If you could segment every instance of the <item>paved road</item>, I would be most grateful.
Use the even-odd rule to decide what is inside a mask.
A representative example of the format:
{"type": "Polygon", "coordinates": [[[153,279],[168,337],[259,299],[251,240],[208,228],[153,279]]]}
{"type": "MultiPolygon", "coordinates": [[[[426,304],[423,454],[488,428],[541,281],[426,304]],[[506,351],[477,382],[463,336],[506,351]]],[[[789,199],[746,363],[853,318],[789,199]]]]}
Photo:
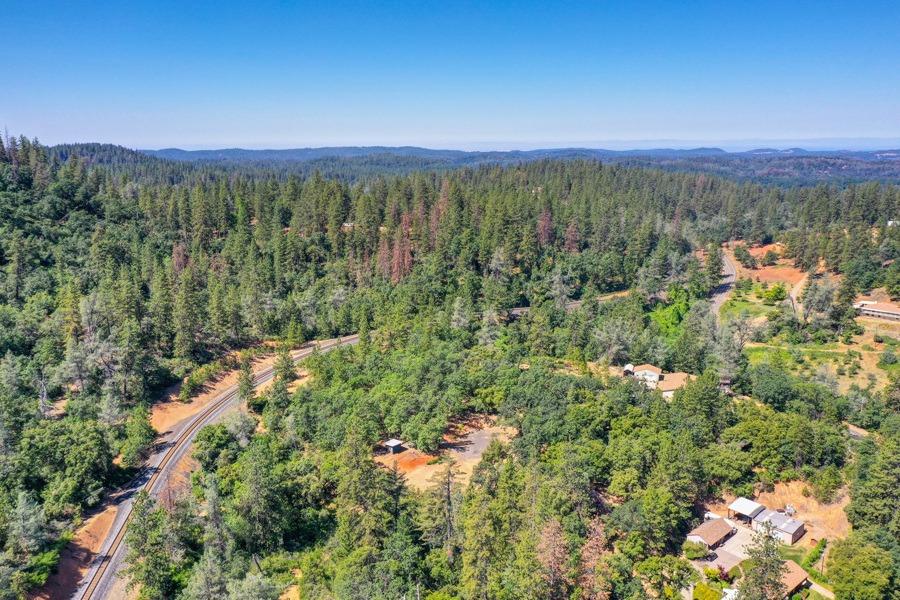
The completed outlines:
{"type": "MultiPolygon", "coordinates": [[[[101,550],[73,597],[80,600],[112,598],[114,589],[122,589],[116,585],[125,554],[124,538],[130,518],[134,498],[141,489],[146,489],[156,497],[166,488],[166,484],[175,467],[188,452],[196,435],[202,427],[215,422],[238,403],[237,384],[225,390],[198,414],[186,419],[165,433],[139,475],[127,486],[113,495],[110,500],[117,505],[117,513],[106,539],[101,546],[101,550]]],[[[311,355],[317,348],[322,352],[359,341],[358,334],[341,338],[310,343],[292,353],[294,360],[298,361],[311,355]]],[[[274,367],[268,367],[254,373],[254,383],[258,387],[274,378],[274,367]]]]}
{"type": "Polygon", "coordinates": [[[710,308],[713,314],[718,318],[720,309],[729,297],[734,286],[736,275],[736,268],[725,252],[722,253],[723,261],[723,270],[721,282],[713,291],[710,300],[710,308]]]}

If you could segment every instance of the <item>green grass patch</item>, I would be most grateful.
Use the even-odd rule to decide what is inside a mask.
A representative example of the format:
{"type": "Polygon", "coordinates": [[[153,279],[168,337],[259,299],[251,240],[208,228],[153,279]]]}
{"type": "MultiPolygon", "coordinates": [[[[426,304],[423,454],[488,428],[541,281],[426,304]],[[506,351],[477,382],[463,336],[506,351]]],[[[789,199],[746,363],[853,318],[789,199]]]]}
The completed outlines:
{"type": "Polygon", "coordinates": [[[807,552],[802,547],[782,545],[779,549],[779,554],[786,560],[792,560],[801,565],[807,552]]]}
{"type": "Polygon", "coordinates": [[[745,353],[751,366],[763,363],[779,363],[788,368],[796,368],[796,363],[789,352],[785,348],[765,346],[754,346],[745,348],[745,353]]]}
{"type": "Polygon", "coordinates": [[[729,578],[733,580],[737,579],[749,572],[756,566],[756,561],[748,558],[733,567],[728,572],[729,578]]]}
{"type": "MultiPolygon", "coordinates": [[[[823,364],[832,367],[840,377],[846,374],[853,376],[860,368],[858,352],[842,350],[837,344],[789,344],[779,345],[779,340],[774,340],[763,346],[753,346],[745,349],[745,353],[751,366],[763,363],[775,364],[798,375],[812,376],[823,364]]],[[[891,366],[900,369],[900,363],[891,366]]]]}
{"type": "Polygon", "coordinates": [[[760,302],[749,300],[745,298],[731,298],[723,304],[720,310],[720,316],[725,319],[732,319],[744,314],[751,318],[754,318],[767,315],[773,308],[765,305],[760,302]]]}

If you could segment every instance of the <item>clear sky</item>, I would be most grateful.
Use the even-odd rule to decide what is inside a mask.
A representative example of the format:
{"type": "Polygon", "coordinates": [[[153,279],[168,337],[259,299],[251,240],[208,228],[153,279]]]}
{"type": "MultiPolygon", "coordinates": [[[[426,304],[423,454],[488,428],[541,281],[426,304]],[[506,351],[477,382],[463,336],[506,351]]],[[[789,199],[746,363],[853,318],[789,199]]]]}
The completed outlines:
{"type": "Polygon", "coordinates": [[[3,90],[0,94],[0,127],[49,142],[102,141],[143,148],[286,147],[381,144],[484,149],[573,145],[617,147],[747,141],[812,141],[806,146],[896,146],[900,137],[900,2],[695,1],[493,2],[439,1],[306,2],[270,1],[86,1],[0,0],[3,90]]]}

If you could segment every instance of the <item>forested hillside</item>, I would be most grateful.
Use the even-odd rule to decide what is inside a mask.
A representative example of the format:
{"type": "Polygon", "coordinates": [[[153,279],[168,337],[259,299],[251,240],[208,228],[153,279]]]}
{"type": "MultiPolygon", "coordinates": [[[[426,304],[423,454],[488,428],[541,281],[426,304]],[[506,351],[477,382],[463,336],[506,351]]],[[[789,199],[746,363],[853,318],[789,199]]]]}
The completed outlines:
{"type": "Polygon", "coordinates": [[[142,151],[152,156],[209,165],[252,165],[287,169],[295,173],[310,173],[316,170],[337,175],[358,176],[369,174],[406,173],[418,169],[449,169],[494,164],[508,166],[536,160],[596,160],[629,166],[641,166],[686,172],[702,172],[756,182],[786,185],[829,183],[843,185],[849,183],[869,181],[900,182],[900,152],[895,150],[873,151],[810,151],[798,148],[784,150],[762,149],[740,152],[727,152],[718,148],[624,150],[569,148],[505,151],[469,151],[439,150],[411,147],[335,147],[276,150],[253,150],[235,149],[187,151],[176,149],[142,151]]]}
{"type": "Polygon", "coordinates": [[[250,426],[213,425],[200,436],[194,493],[167,507],[141,497],[130,539],[129,573],[144,598],[276,598],[288,582],[299,585],[305,598],[670,598],[697,575],[679,553],[685,532],[699,521],[701,501],[726,491],[744,493],[779,480],[804,480],[823,495],[847,480],[853,533],[834,560],[851,580],[882,573],[876,597],[890,598],[900,593],[900,519],[895,508],[900,488],[900,382],[849,398],[816,382],[799,380],[773,366],[750,366],[742,353],[747,333],[742,320],[720,325],[705,299],[719,283],[721,242],[781,240],[804,270],[823,263],[843,281],[815,323],[783,315],[771,327],[804,336],[838,337],[854,326],[850,304],[856,292],[897,281],[900,232],[887,224],[900,213],[900,188],[875,182],[841,187],[770,187],[716,177],[574,160],[395,175],[338,178],[264,168],[192,166],[99,146],[80,159],[83,149],[49,148],[20,137],[0,146],[0,543],[0,595],[19,595],[43,582],[72,523],[133,471],[154,438],[147,412],[160,390],[228,352],[272,339],[288,344],[358,331],[359,346],[311,359],[312,383],[288,393],[289,368],[262,397],[250,397],[250,426]],[[450,464],[426,494],[409,489],[400,473],[375,465],[371,451],[380,440],[399,435],[425,450],[435,449],[450,421],[475,412],[496,415],[519,432],[508,446],[493,444],[464,489],[450,464]],[[632,381],[595,375],[587,363],[603,365],[648,362],[699,376],[670,402],[632,381]],[[863,423],[874,433],[861,444],[848,440],[843,421],[863,423]],[[731,400],[718,387],[724,374],[745,399],[731,400]],[[522,319],[510,319],[510,308],[532,307],[522,319]],[[599,295],[627,290],[625,297],[601,302],[599,295]]]}
{"type": "Polygon", "coordinates": [[[50,148],[51,154],[63,159],[76,153],[90,162],[114,167],[143,165],[142,174],[182,178],[185,172],[213,171],[258,176],[264,172],[280,178],[291,176],[306,177],[317,172],[324,176],[350,182],[380,176],[403,175],[425,170],[439,171],[490,166],[510,167],[541,160],[571,161],[576,160],[598,161],[625,166],[661,169],[677,172],[704,173],[735,180],[786,186],[824,184],[841,186],[872,181],[884,183],[900,183],[900,151],[809,151],[801,149],[779,150],[763,149],[744,152],[726,152],[718,148],[630,150],[626,151],[580,148],[566,148],[519,151],[473,151],[439,150],[411,147],[336,147],[277,150],[254,150],[236,149],[188,151],[173,149],[135,151],[107,144],[65,144],[50,148]]]}

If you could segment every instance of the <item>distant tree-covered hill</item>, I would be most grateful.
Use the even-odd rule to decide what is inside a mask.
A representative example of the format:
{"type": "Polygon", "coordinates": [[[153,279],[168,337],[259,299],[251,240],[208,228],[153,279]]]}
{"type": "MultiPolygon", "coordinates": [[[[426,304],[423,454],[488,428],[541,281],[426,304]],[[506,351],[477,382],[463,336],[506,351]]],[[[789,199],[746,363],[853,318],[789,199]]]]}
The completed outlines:
{"type": "Polygon", "coordinates": [[[650,166],[674,171],[705,172],[732,178],[784,185],[822,183],[842,184],[874,180],[889,182],[900,182],[900,150],[868,151],[814,151],[797,148],[783,150],[764,148],[743,152],[727,152],[718,148],[617,150],[578,148],[543,149],[523,151],[497,151],[475,152],[407,147],[370,147],[337,147],[267,150],[229,149],[188,151],[174,148],[140,151],[150,156],[205,165],[268,167],[300,173],[316,170],[335,176],[351,173],[357,176],[376,174],[401,174],[424,169],[448,169],[489,164],[508,165],[536,160],[551,159],[563,160],[588,159],[639,166],[650,166]]]}
{"type": "Polygon", "coordinates": [[[47,149],[52,159],[61,164],[74,155],[89,165],[103,166],[112,172],[147,181],[166,183],[203,180],[222,175],[257,178],[262,175],[283,180],[291,176],[306,177],[316,172],[325,177],[351,182],[387,175],[405,175],[419,171],[446,171],[467,167],[516,165],[541,160],[589,160],[640,167],[651,167],[669,171],[708,173],[736,180],[779,185],[811,185],[826,183],[842,186],[867,181],[900,183],[900,150],[866,151],[812,151],[796,148],[784,150],[762,149],[734,153],[715,148],[635,150],[621,151],[579,148],[473,152],[412,147],[331,147],[265,150],[231,149],[190,151],[173,148],[158,150],[134,150],[110,144],[60,144],[47,149]]]}

